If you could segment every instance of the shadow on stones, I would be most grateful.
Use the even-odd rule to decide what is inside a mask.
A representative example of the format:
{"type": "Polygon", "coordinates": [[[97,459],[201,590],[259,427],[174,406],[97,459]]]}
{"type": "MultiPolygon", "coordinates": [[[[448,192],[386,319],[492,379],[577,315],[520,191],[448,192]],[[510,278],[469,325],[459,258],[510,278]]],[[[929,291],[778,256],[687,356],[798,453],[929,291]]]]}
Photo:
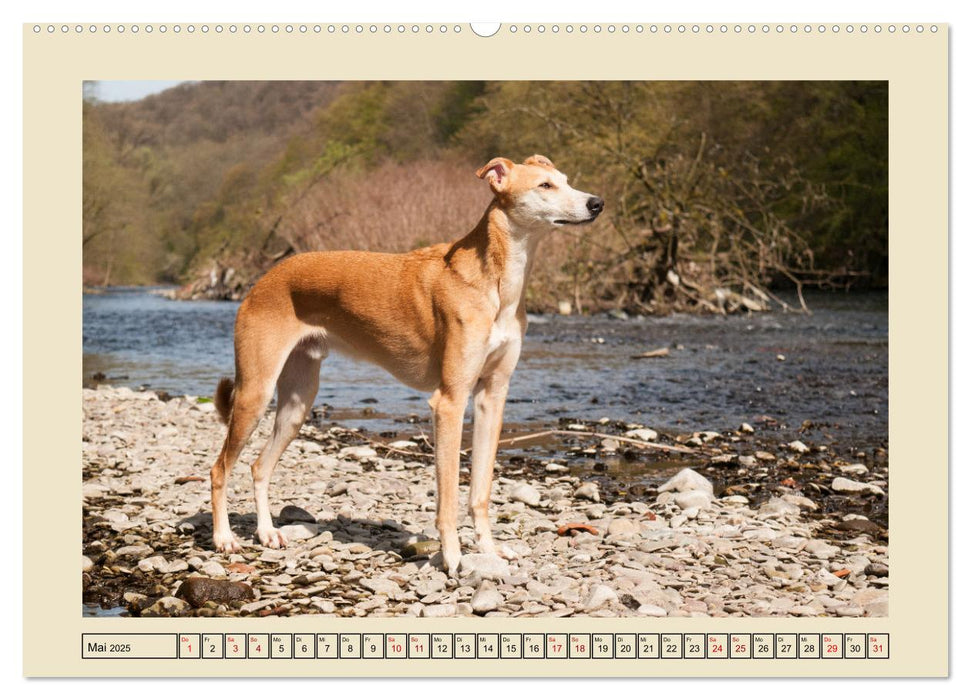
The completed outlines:
{"type": "MultiPolygon", "coordinates": [[[[315,521],[318,527],[318,536],[326,531],[332,532],[334,541],[346,544],[363,544],[374,550],[399,553],[406,561],[426,559],[426,556],[406,556],[403,551],[408,541],[416,537],[420,540],[425,539],[421,531],[408,529],[396,521],[387,520],[379,521],[369,519],[337,517],[331,519],[315,521]]],[[[198,547],[213,550],[212,533],[212,516],[210,511],[201,511],[178,522],[177,530],[187,536],[193,537],[198,547]]],[[[256,536],[257,514],[230,512],[229,517],[231,528],[243,544],[262,547],[256,536]]],[[[274,526],[281,526],[278,518],[274,518],[274,526]]],[[[299,545],[302,541],[292,542],[291,546],[299,545]]],[[[328,544],[323,541],[320,546],[328,544]]]]}

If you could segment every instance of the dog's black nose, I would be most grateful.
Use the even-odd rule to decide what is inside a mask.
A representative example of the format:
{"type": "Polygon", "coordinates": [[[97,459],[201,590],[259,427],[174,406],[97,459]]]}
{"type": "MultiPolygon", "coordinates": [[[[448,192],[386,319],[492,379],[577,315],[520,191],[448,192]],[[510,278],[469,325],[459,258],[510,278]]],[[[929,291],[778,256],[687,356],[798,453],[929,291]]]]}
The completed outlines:
{"type": "Polygon", "coordinates": [[[604,202],[602,198],[597,196],[593,196],[588,199],[587,206],[588,210],[595,215],[599,215],[602,211],[604,207],[604,202]]]}

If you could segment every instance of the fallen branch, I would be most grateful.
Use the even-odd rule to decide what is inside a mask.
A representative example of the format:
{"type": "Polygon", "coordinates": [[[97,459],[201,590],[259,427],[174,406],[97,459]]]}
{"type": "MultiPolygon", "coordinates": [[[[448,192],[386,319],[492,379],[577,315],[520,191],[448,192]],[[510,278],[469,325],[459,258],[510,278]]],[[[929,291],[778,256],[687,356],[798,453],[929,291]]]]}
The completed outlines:
{"type": "Polygon", "coordinates": [[[696,454],[695,450],[681,446],[666,445],[658,443],[643,441],[625,437],[588,431],[582,431],[553,429],[530,434],[499,440],[499,444],[510,445],[527,440],[554,435],[564,435],[594,437],[601,439],[609,439],[649,449],[658,449],[686,454],[696,454]]]}
{"type": "MultiPolygon", "coordinates": [[[[592,437],[603,440],[608,439],[648,449],[656,449],[687,454],[696,454],[696,450],[682,446],[667,445],[625,437],[589,431],[551,429],[525,435],[502,439],[497,442],[501,445],[511,445],[521,442],[542,437],[558,435],[592,437]]],[[[396,448],[383,442],[365,437],[366,442],[373,447],[385,450],[390,453],[426,458],[433,458],[433,454],[400,448],[396,448]]],[[[469,449],[460,450],[460,454],[465,455],[470,453],[469,449]]],[[[431,445],[426,436],[422,435],[426,444],[431,445]]]]}
{"type": "Polygon", "coordinates": [[[633,359],[660,358],[669,356],[670,352],[669,348],[665,347],[649,351],[636,355],[631,355],[630,358],[633,359]]]}

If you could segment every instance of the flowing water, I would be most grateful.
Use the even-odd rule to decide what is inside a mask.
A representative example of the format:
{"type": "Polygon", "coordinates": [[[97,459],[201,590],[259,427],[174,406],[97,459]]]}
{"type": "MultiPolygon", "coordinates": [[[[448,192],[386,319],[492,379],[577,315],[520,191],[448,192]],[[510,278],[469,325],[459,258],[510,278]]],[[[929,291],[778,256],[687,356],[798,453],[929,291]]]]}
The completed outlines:
{"type": "MultiPolygon", "coordinates": [[[[726,317],[683,315],[640,318],[532,316],[522,356],[511,384],[505,417],[507,425],[550,426],[565,418],[590,422],[604,417],[673,432],[728,429],[769,416],[782,425],[797,428],[806,420],[825,427],[845,446],[886,445],[888,416],[888,310],[886,293],[815,294],[807,298],[813,315],[780,312],[726,317]],[[661,348],[670,348],[667,357],[634,360],[631,356],[661,348]]],[[[210,397],[220,376],[233,376],[232,334],[237,302],[171,301],[147,289],[116,288],[83,297],[83,384],[104,383],[210,397]]],[[[345,425],[379,431],[400,429],[402,419],[427,420],[426,395],[401,385],[381,369],[334,355],[325,360],[317,403],[332,407],[326,416],[345,425]]]]}

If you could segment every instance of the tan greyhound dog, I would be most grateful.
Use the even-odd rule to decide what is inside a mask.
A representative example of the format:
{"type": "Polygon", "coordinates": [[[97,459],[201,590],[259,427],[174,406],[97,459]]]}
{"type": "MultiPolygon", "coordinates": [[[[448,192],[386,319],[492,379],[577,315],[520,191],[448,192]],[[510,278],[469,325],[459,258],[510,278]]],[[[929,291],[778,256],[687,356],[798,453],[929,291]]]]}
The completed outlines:
{"type": "Polygon", "coordinates": [[[286,539],[273,525],[268,502],[268,483],[277,461],[304,422],[318,390],[320,364],[331,349],[380,365],[409,387],[433,392],[429,402],[433,412],[437,492],[437,528],[440,534],[444,567],[454,575],[461,555],[457,530],[460,447],[464,412],[471,395],[475,406],[469,507],[480,552],[495,553],[488,513],[492,476],[508,384],[519,357],[526,325],[525,292],[538,241],[558,226],[592,222],[604,209],[602,198],[573,189],[548,158],[536,154],[519,165],[505,158],[495,158],[475,173],[487,180],[495,196],[481,220],[465,238],[401,254],[343,251],[300,254],[281,261],[256,283],[238,310],[235,328],[235,382],[224,378],[218,385],[214,402],[229,431],[211,473],[214,547],[221,552],[240,551],[228,520],[226,484],[230,472],[277,389],[278,406],[272,434],[252,468],[260,543],[271,548],[286,547],[286,539]]]}

